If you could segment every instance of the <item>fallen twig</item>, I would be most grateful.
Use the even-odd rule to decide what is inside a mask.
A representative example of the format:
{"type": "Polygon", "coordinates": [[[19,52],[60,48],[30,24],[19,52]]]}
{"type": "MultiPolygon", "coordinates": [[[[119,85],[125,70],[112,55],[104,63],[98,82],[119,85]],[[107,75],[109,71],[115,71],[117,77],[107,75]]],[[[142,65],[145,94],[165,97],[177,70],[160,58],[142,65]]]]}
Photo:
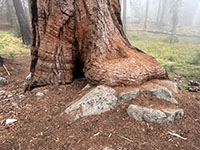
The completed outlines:
{"type": "Polygon", "coordinates": [[[101,132],[99,132],[95,134],[92,136],[96,136],[100,135],[101,132]]]}
{"type": "Polygon", "coordinates": [[[185,138],[175,133],[168,131],[168,135],[169,134],[173,136],[175,136],[183,140],[187,140],[187,138],[185,138]]]}
{"type": "Polygon", "coordinates": [[[108,137],[109,139],[112,135],[112,134],[111,132],[108,137]]]}
{"type": "Polygon", "coordinates": [[[130,139],[120,135],[118,135],[119,137],[128,141],[134,143],[134,141],[130,139]]]}
{"type": "Polygon", "coordinates": [[[10,77],[10,75],[11,75],[6,66],[4,64],[2,65],[4,69],[10,77]]]}

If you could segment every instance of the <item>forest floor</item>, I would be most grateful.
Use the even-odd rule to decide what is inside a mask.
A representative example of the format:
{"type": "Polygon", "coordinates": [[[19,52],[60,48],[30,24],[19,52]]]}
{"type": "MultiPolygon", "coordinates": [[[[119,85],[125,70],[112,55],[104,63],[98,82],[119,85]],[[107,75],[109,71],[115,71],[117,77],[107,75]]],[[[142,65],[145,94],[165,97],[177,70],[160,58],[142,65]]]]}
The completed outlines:
{"type": "MultiPolygon", "coordinates": [[[[148,150],[163,149],[200,150],[200,94],[196,93],[191,93],[180,91],[178,97],[176,97],[180,104],[179,107],[185,110],[184,118],[180,120],[176,120],[173,126],[169,126],[161,124],[155,124],[136,121],[128,116],[126,110],[129,104],[125,103],[112,110],[112,111],[98,115],[86,117],[70,123],[63,112],[68,104],[72,101],[73,97],[78,94],[87,83],[86,79],[77,79],[72,84],[59,86],[52,86],[37,88],[31,91],[32,92],[23,93],[25,82],[25,77],[29,74],[30,56],[14,56],[6,65],[12,76],[7,76],[2,67],[0,67],[0,72],[3,72],[3,76],[8,80],[8,84],[0,87],[0,150],[104,150],[134,150],[139,149],[148,150]],[[182,139],[168,134],[168,132],[174,132],[188,139],[182,139]],[[17,121],[11,124],[6,125],[6,119],[17,119],[17,121]],[[41,97],[35,96],[37,92],[42,92],[45,94],[41,97]]],[[[142,95],[129,103],[137,102],[151,104],[152,98],[142,95]]],[[[162,105],[161,101],[159,105],[162,105]]]]}

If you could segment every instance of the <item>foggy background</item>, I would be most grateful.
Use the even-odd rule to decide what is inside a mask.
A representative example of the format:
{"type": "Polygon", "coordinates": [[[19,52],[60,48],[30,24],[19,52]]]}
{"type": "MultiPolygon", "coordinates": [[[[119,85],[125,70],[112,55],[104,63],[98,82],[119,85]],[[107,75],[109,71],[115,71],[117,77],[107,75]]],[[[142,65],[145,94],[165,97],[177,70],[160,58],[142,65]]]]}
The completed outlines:
{"type": "MultiPolygon", "coordinates": [[[[199,36],[200,18],[200,0],[120,0],[122,13],[122,19],[124,24],[124,28],[125,32],[133,30],[143,30],[141,29],[149,30],[156,33],[159,32],[163,32],[163,34],[173,34],[171,38],[176,34],[181,34],[191,36],[199,36]]],[[[23,36],[20,27],[20,23],[25,24],[30,26],[30,21],[29,0],[0,0],[0,30],[14,30],[17,36],[23,36]],[[17,17],[17,13],[22,14],[25,19],[21,19],[17,17]],[[21,4],[23,9],[16,13],[16,10],[21,4]],[[13,1],[15,1],[15,5],[14,6],[13,1]]],[[[173,39],[171,39],[170,43],[174,43],[173,39]]]]}
{"type": "MultiPolygon", "coordinates": [[[[173,35],[174,34],[177,33],[190,36],[198,36],[199,34],[200,20],[200,1],[198,0],[121,0],[122,14],[122,19],[124,23],[124,28],[127,33],[127,30],[148,29],[152,30],[152,32],[168,32],[165,34],[170,34],[171,31],[173,35]]],[[[172,41],[170,42],[173,42],[173,38],[172,41]]]]}

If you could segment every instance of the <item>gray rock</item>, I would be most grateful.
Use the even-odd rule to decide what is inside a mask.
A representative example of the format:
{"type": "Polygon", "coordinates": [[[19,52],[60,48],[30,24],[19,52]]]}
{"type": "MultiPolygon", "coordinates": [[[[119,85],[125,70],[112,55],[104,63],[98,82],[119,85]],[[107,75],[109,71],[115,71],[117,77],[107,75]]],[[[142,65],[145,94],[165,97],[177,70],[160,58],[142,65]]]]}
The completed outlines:
{"type": "Polygon", "coordinates": [[[154,109],[150,109],[146,108],[144,110],[143,118],[146,122],[155,123],[163,123],[164,119],[167,117],[165,113],[159,110],[154,109]]]}
{"type": "Polygon", "coordinates": [[[140,90],[138,89],[134,89],[132,90],[128,90],[130,91],[123,92],[119,94],[119,103],[127,101],[134,99],[140,94],[140,90]]]}
{"type": "Polygon", "coordinates": [[[168,117],[166,118],[168,119],[164,120],[164,124],[165,123],[169,125],[172,125],[173,124],[175,119],[179,119],[183,118],[184,114],[184,113],[183,109],[173,109],[170,108],[166,109],[161,110],[166,113],[168,117]]]}
{"type": "Polygon", "coordinates": [[[5,78],[1,77],[0,78],[0,85],[4,85],[8,84],[8,82],[5,78]]]}
{"type": "Polygon", "coordinates": [[[184,111],[181,109],[169,109],[171,108],[161,110],[149,108],[137,106],[138,105],[130,105],[127,110],[128,113],[130,117],[135,119],[136,120],[141,121],[143,120],[147,122],[153,123],[157,123],[161,124],[164,123],[168,125],[172,125],[173,124],[175,119],[179,119],[183,117],[184,111]]]}
{"type": "Polygon", "coordinates": [[[173,82],[169,80],[159,80],[159,82],[161,82],[165,84],[168,84],[166,85],[172,88],[170,89],[172,89],[174,93],[178,93],[178,88],[177,83],[173,82]]]}
{"type": "Polygon", "coordinates": [[[135,105],[130,105],[127,110],[128,113],[130,117],[131,117],[139,121],[145,120],[147,122],[158,123],[162,123],[165,118],[167,117],[166,114],[159,110],[157,110],[149,108],[142,107],[135,105]]]}
{"type": "Polygon", "coordinates": [[[117,98],[115,95],[116,91],[113,89],[109,87],[101,85],[102,86],[97,86],[97,87],[91,90],[79,100],[68,107],[65,111],[66,114],[70,115],[71,118],[72,116],[72,120],[76,120],[82,117],[90,115],[100,114],[104,112],[106,112],[112,109],[117,106],[117,98]]]}
{"type": "Polygon", "coordinates": [[[184,110],[182,109],[165,109],[161,110],[164,112],[169,116],[174,116],[174,118],[179,119],[183,118],[184,114],[184,110]]]}
{"type": "Polygon", "coordinates": [[[147,93],[147,94],[154,97],[161,99],[163,99],[169,102],[173,103],[178,104],[177,100],[173,97],[172,92],[165,87],[158,87],[160,88],[150,90],[145,92],[147,93]]]}
{"type": "Polygon", "coordinates": [[[127,110],[128,113],[130,117],[131,117],[138,121],[142,121],[143,120],[144,110],[144,109],[145,108],[134,105],[130,105],[127,110]]]}
{"type": "Polygon", "coordinates": [[[37,92],[36,95],[37,97],[41,97],[44,96],[44,93],[40,92],[37,92]]]}
{"type": "Polygon", "coordinates": [[[164,123],[171,126],[172,125],[173,125],[175,119],[174,116],[168,116],[164,121],[163,119],[163,123],[164,123]]]}

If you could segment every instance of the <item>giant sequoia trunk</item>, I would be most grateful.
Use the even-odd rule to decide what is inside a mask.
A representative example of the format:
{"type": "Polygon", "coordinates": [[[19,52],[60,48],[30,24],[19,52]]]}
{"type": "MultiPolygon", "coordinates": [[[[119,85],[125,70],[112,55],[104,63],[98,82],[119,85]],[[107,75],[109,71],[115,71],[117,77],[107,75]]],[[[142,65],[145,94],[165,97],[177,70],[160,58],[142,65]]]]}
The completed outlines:
{"type": "Polygon", "coordinates": [[[28,86],[28,89],[38,86],[53,84],[63,84],[72,82],[75,72],[81,74],[81,70],[90,83],[95,84],[103,84],[111,86],[120,86],[124,85],[131,86],[136,86],[142,84],[148,80],[162,78],[168,78],[165,69],[159,65],[153,57],[149,56],[140,50],[132,46],[128,41],[124,33],[120,16],[120,7],[119,0],[44,0],[31,0],[32,14],[32,42],[31,51],[32,59],[31,68],[32,78],[28,86]]]}

